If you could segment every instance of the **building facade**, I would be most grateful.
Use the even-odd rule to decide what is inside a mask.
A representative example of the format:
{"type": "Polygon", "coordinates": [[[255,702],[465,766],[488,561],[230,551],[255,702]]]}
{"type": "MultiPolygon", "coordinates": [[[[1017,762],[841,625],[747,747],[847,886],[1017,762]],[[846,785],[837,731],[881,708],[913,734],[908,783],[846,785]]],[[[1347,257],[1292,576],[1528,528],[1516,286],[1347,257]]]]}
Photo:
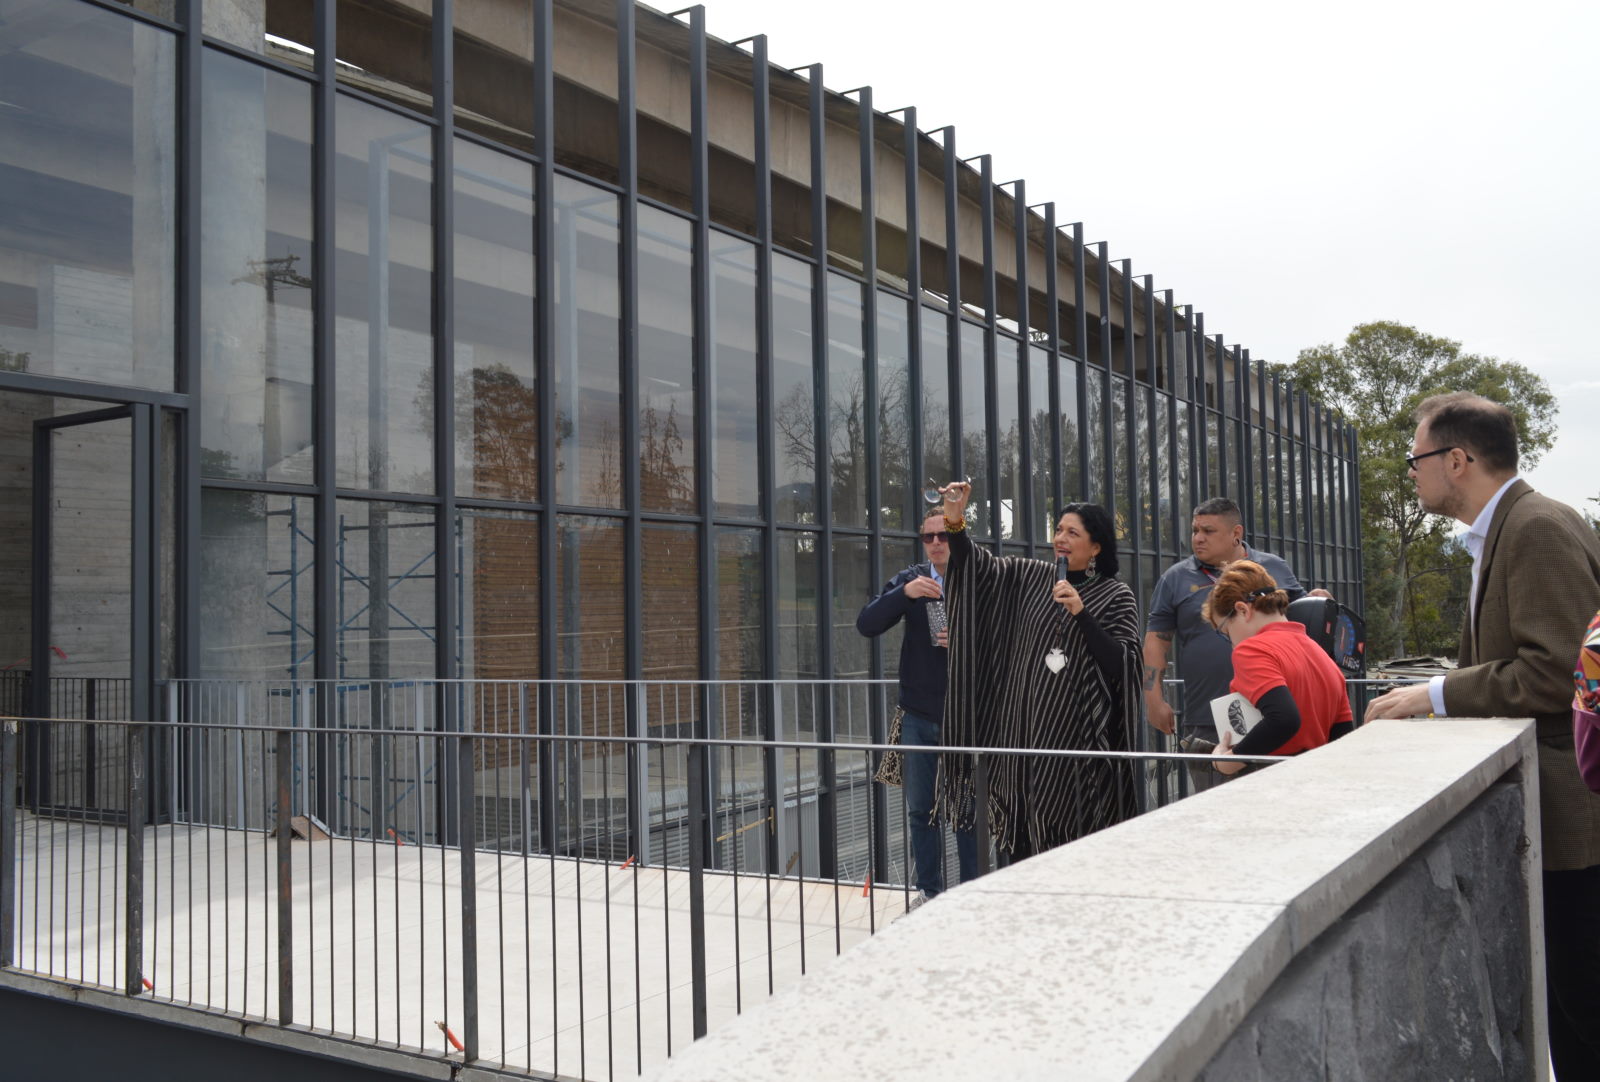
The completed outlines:
{"type": "MultiPolygon", "coordinates": [[[[917,556],[925,479],[973,478],[973,535],[996,552],[1048,556],[1053,508],[1084,498],[1114,510],[1130,582],[1146,600],[1162,568],[1187,552],[1189,508],[1214,494],[1240,501],[1250,539],[1361,608],[1355,434],[1173,296],[1017,182],[994,184],[988,155],[963,156],[953,129],[920,131],[915,108],[880,113],[869,90],[829,91],[822,66],[777,68],[763,36],[732,44],[707,38],[700,7],[669,15],[619,0],[10,0],[0,38],[0,455],[6,460],[0,660],[35,676],[30,710],[94,717],[65,678],[126,677],[125,715],[160,711],[163,678],[712,680],[854,678],[893,672],[893,650],[854,633],[855,612],[894,571],[917,556]]],[[[627,726],[623,712],[599,712],[586,725],[627,726]]]]}

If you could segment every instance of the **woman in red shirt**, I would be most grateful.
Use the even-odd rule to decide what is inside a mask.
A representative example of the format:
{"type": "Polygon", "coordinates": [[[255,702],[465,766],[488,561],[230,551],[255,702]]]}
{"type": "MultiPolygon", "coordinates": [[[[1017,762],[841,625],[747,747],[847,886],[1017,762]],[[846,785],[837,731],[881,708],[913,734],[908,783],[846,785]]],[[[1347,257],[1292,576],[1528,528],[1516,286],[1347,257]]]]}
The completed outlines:
{"type": "MultiPolygon", "coordinates": [[[[1262,712],[1262,720],[1235,745],[1227,738],[1215,748],[1214,755],[1293,755],[1322,745],[1352,729],[1353,717],[1342,672],[1324,650],[1308,637],[1304,626],[1286,619],[1289,597],[1257,562],[1242,560],[1230,563],[1219,578],[1203,611],[1204,617],[1233,643],[1233,678],[1229,689],[1242,695],[1262,712]]],[[[1218,761],[1215,769],[1229,775],[1245,768],[1245,763],[1218,761]]]]}

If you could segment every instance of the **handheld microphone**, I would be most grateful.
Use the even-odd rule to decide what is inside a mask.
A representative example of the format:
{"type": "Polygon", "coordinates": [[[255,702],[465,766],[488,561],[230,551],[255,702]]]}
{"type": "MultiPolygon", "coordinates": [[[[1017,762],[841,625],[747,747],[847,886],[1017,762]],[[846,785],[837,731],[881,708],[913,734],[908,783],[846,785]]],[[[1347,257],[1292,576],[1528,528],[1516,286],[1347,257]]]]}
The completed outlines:
{"type": "Polygon", "coordinates": [[[1068,565],[1068,561],[1066,557],[1058,557],[1056,564],[1056,581],[1061,581],[1067,579],[1069,570],[1068,565]]]}

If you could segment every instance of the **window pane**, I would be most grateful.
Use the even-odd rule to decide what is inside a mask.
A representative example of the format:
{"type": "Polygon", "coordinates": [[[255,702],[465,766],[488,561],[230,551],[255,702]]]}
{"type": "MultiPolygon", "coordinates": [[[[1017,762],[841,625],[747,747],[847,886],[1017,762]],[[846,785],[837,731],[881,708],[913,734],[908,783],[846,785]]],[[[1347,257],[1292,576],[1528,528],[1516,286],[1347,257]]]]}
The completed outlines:
{"type": "Polygon", "coordinates": [[[772,257],[774,351],[772,381],[775,416],[774,446],[777,517],[782,521],[815,522],[816,442],[814,361],[812,347],[812,267],[801,261],[779,253],[772,257]]]}
{"type": "Polygon", "coordinates": [[[641,527],[643,652],[641,674],[646,680],[693,679],[699,677],[699,582],[698,529],[690,525],[648,525],[641,527]]]}
{"type": "Polygon", "coordinates": [[[713,338],[711,383],[715,404],[713,463],[715,512],[720,517],[760,518],[760,470],[757,372],[755,247],[752,243],[712,232],[712,306],[713,338]]]}
{"type": "Polygon", "coordinates": [[[431,129],[376,107],[341,95],[337,100],[337,202],[336,307],[338,483],[343,487],[426,493],[434,491],[431,402],[433,398],[432,336],[431,129]]]}
{"type": "MultiPolygon", "coordinates": [[[[1033,523],[1021,536],[1035,542],[1048,542],[1052,535],[1051,519],[1055,504],[1053,483],[1056,467],[1052,460],[1053,435],[1056,431],[1050,408],[1049,385],[1050,352],[1036,345],[1027,350],[1030,416],[1025,427],[1030,442],[1032,476],[1030,480],[1033,511],[1033,523]]],[[[1070,461],[1076,449],[1063,443],[1062,454],[1070,461]]],[[[1064,491],[1075,496],[1075,489],[1065,487],[1064,491]]]]}
{"type": "Polygon", "coordinates": [[[1020,400],[1018,344],[1002,335],[998,340],[996,361],[997,385],[997,421],[999,466],[998,519],[996,524],[1000,537],[1013,539],[1025,536],[1025,524],[1021,522],[1023,482],[1020,472],[1022,436],[1020,417],[1020,400]]]}
{"type": "MultiPolygon", "coordinates": [[[[833,544],[833,602],[832,631],[835,679],[861,679],[870,676],[871,641],[855,630],[855,619],[862,606],[874,596],[878,585],[871,581],[867,538],[857,537],[835,537],[833,544]]],[[[837,723],[836,731],[844,735],[843,720],[837,723]]],[[[855,734],[864,738],[865,732],[855,734]]]]}
{"type": "Polygon", "coordinates": [[[638,209],[639,295],[639,442],[641,501],[644,509],[688,513],[696,509],[693,325],[693,263],[690,225],[686,219],[642,204],[638,209]]]}
{"type": "Polygon", "coordinates": [[[1080,455],[1079,438],[1080,425],[1078,375],[1081,363],[1062,355],[1058,383],[1062,453],[1063,492],[1066,502],[1072,502],[1081,499],[1085,464],[1080,455]]]}
{"type": "Polygon", "coordinates": [[[334,544],[341,571],[338,588],[340,677],[387,679],[435,673],[434,575],[436,571],[435,514],[431,509],[395,503],[342,500],[338,504],[338,536],[334,544]]]}
{"type": "Polygon", "coordinates": [[[717,573],[716,594],[718,638],[717,676],[723,680],[754,679],[763,676],[764,629],[761,532],[757,530],[724,528],[717,531],[717,573]]]}
{"type": "Polygon", "coordinates": [[[817,534],[782,531],[778,536],[778,671],[775,675],[780,679],[814,679],[820,676],[817,653],[817,534]]]}
{"type": "Polygon", "coordinates": [[[1112,393],[1112,461],[1114,470],[1112,503],[1111,508],[1115,522],[1118,540],[1124,541],[1130,538],[1134,513],[1138,513],[1137,492],[1132,483],[1132,466],[1128,445],[1130,404],[1128,390],[1130,381],[1124,376],[1114,376],[1111,381],[1112,393]]]}
{"type": "Polygon", "coordinates": [[[921,488],[919,480],[910,476],[911,430],[909,386],[909,301],[881,291],[878,296],[877,336],[877,354],[879,470],[882,528],[890,530],[911,528],[923,505],[918,494],[921,488]]]}
{"type": "Polygon", "coordinates": [[[1108,427],[1105,414],[1106,377],[1103,369],[1089,365],[1086,372],[1087,399],[1084,423],[1088,437],[1088,454],[1085,464],[1087,475],[1087,501],[1106,506],[1108,500],[1105,482],[1105,440],[1108,427]]]}
{"type": "Polygon", "coordinates": [[[313,571],[315,555],[312,500],[268,494],[203,489],[201,494],[200,607],[200,675],[212,678],[263,679],[310,678],[314,671],[315,624],[313,571]]]}
{"type": "Polygon", "coordinates": [[[623,530],[619,520],[564,514],[559,518],[555,625],[558,636],[556,677],[564,679],[621,679],[625,673],[623,530]]]}
{"type": "Polygon", "coordinates": [[[850,526],[867,526],[866,390],[862,336],[863,285],[840,274],[828,274],[828,305],[829,468],[834,524],[850,526]]]}
{"type": "Polygon", "coordinates": [[[457,491],[463,496],[528,501],[538,500],[539,399],[535,358],[534,179],[531,165],[460,139],[455,142],[454,214],[455,390],[455,464],[457,491]]]}
{"type": "Polygon", "coordinates": [[[203,54],[202,167],[202,396],[202,470],[206,476],[309,483],[314,482],[312,341],[311,94],[308,84],[209,49],[203,54]]]}
{"type": "Polygon", "coordinates": [[[540,560],[538,515],[464,510],[458,514],[460,628],[458,646],[462,676],[474,679],[531,679],[539,677],[542,624],[539,608],[540,560]]]}
{"type": "Polygon", "coordinates": [[[620,464],[619,213],[618,196],[559,175],[554,196],[554,281],[555,394],[557,497],[562,503],[607,507],[621,507],[620,464]]]}
{"type": "Polygon", "coordinates": [[[173,389],[175,120],[174,48],[170,34],[89,5],[74,5],[63,14],[59,2],[30,2],[6,5],[0,25],[0,195],[0,369],[164,390],[173,389]]]}

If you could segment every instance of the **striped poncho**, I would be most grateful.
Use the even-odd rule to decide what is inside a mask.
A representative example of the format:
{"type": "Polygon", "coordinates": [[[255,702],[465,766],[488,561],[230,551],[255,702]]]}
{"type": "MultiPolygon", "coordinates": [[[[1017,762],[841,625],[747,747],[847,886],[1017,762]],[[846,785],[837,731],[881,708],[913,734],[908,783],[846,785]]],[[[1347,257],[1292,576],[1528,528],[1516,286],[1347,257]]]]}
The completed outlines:
{"type": "MultiPolygon", "coordinates": [[[[946,745],[1031,749],[1129,750],[1139,717],[1136,694],[1140,653],[1136,600],[1128,586],[1111,577],[1092,578],[1078,586],[1086,610],[1115,642],[1122,671],[1118,680],[1109,683],[1087,647],[1082,616],[1071,616],[1050,596],[1057,572],[1051,563],[1019,557],[997,557],[972,544],[964,532],[953,534],[945,588],[950,625],[949,682],[941,735],[946,745]],[[1060,673],[1046,668],[1045,656],[1060,645],[1067,661],[1060,673]]],[[[1135,766],[1128,760],[997,755],[987,757],[990,827],[1001,850],[1013,851],[1021,839],[1033,853],[1067,842],[1126,819],[1135,812],[1135,766]]],[[[941,755],[938,808],[946,819],[963,828],[973,821],[974,764],[970,755],[941,755]]]]}

